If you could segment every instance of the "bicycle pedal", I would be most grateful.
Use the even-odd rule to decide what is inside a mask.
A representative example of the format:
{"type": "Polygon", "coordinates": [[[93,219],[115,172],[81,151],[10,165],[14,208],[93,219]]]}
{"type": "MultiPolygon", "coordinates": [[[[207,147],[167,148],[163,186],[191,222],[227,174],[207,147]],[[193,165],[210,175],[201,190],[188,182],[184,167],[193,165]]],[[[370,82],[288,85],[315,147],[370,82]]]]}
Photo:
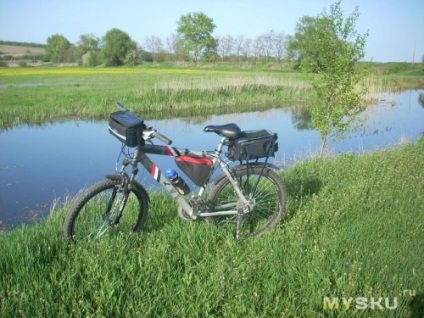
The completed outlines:
{"type": "Polygon", "coordinates": [[[195,220],[181,207],[178,207],[178,214],[180,218],[186,221],[191,221],[195,220]]]}

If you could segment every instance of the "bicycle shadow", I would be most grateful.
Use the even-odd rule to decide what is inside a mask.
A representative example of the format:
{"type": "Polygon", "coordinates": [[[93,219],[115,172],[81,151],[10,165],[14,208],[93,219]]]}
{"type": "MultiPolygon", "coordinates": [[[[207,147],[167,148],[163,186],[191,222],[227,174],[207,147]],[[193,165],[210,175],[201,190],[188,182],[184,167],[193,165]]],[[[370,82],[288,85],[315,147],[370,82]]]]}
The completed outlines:
{"type": "Polygon", "coordinates": [[[157,194],[159,193],[153,193],[150,197],[148,215],[146,224],[142,231],[148,233],[157,232],[162,230],[167,227],[174,227],[174,222],[178,222],[180,218],[177,211],[178,207],[175,201],[171,200],[173,199],[165,193],[157,194]]]}
{"type": "Polygon", "coordinates": [[[295,216],[295,215],[301,208],[304,205],[311,199],[313,195],[317,195],[320,191],[323,185],[321,180],[315,177],[311,176],[306,177],[304,176],[298,178],[294,177],[289,178],[285,179],[283,175],[283,180],[286,186],[288,197],[285,216],[285,221],[288,221],[295,216]]]}
{"type": "Polygon", "coordinates": [[[419,318],[423,317],[424,313],[424,294],[422,293],[420,293],[413,297],[409,303],[408,304],[410,311],[410,317],[413,318],[419,318]]]}

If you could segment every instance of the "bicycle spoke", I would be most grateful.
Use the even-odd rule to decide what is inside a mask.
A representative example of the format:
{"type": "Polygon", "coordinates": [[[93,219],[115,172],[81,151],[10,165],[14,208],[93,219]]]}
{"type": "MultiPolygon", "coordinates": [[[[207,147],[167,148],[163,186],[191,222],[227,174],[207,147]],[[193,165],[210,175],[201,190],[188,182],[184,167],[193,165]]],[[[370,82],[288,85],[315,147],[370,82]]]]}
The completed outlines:
{"type": "Polygon", "coordinates": [[[241,190],[248,202],[247,204],[241,201],[234,190],[231,182],[227,179],[220,181],[211,192],[208,198],[209,213],[233,210],[237,210],[237,208],[242,208],[242,216],[235,213],[232,215],[218,215],[211,217],[207,220],[217,225],[230,224],[237,224],[236,231],[236,237],[249,237],[258,235],[275,225],[282,216],[286,198],[286,193],[284,185],[279,177],[275,173],[268,169],[261,167],[255,167],[236,170],[238,182],[241,190]]]}

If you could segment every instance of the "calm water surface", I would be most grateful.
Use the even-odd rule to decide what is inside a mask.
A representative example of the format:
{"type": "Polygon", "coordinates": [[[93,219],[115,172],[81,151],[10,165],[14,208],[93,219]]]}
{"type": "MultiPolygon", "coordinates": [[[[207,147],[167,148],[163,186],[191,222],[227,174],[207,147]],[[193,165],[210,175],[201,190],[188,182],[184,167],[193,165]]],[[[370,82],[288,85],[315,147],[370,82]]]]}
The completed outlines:
{"type": "MultiPolygon", "coordinates": [[[[8,227],[29,222],[36,217],[42,217],[48,214],[54,201],[78,193],[79,189],[101,180],[104,174],[113,173],[120,150],[120,143],[107,132],[107,120],[102,122],[80,121],[57,122],[40,126],[22,126],[0,131],[0,221],[8,227]]],[[[147,123],[173,140],[173,146],[178,147],[205,150],[213,150],[220,139],[216,134],[203,132],[203,127],[210,124],[236,123],[244,130],[265,128],[278,133],[279,139],[279,149],[276,160],[283,164],[290,164],[291,160],[317,153],[320,142],[318,133],[307,128],[309,116],[299,107],[265,110],[264,111],[211,116],[203,118],[178,118],[170,120],[154,120],[147,123]]],[[[329,145],[330,150],[335,153],[350,151],[359,152],[379,149],[399,144],[403,140],[413,141],[423,134],[424,126],[424,106],[419,101],[419,97],[424,91],[409,91],[404,93],[388,97],[392,102],[381,102],[369,107],[364,114],[366,121],[359,131],[352,133],[342,141],[329,145]]],[[[172,157],[152,156],[162,170],[175,166],[172,157]]],[[[138,180],[146,186],[155,186],[148,173],[140,171],[138,180]]]]}

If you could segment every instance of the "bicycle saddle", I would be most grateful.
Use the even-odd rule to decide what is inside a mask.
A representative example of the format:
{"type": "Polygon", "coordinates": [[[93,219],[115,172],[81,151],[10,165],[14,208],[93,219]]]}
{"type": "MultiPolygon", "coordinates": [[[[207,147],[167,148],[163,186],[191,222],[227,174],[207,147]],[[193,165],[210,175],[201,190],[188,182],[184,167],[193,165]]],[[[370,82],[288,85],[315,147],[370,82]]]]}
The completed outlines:
{"type": "Polygon", "coordinates": [[[238,125],[233,123],[228,123],[230,124],[220,125],[209,125],[204,128],[204,132],[214,132],[221,136],[226,137],[232,139],[238,138],[241,132],[241,130],[238,125]]]}

